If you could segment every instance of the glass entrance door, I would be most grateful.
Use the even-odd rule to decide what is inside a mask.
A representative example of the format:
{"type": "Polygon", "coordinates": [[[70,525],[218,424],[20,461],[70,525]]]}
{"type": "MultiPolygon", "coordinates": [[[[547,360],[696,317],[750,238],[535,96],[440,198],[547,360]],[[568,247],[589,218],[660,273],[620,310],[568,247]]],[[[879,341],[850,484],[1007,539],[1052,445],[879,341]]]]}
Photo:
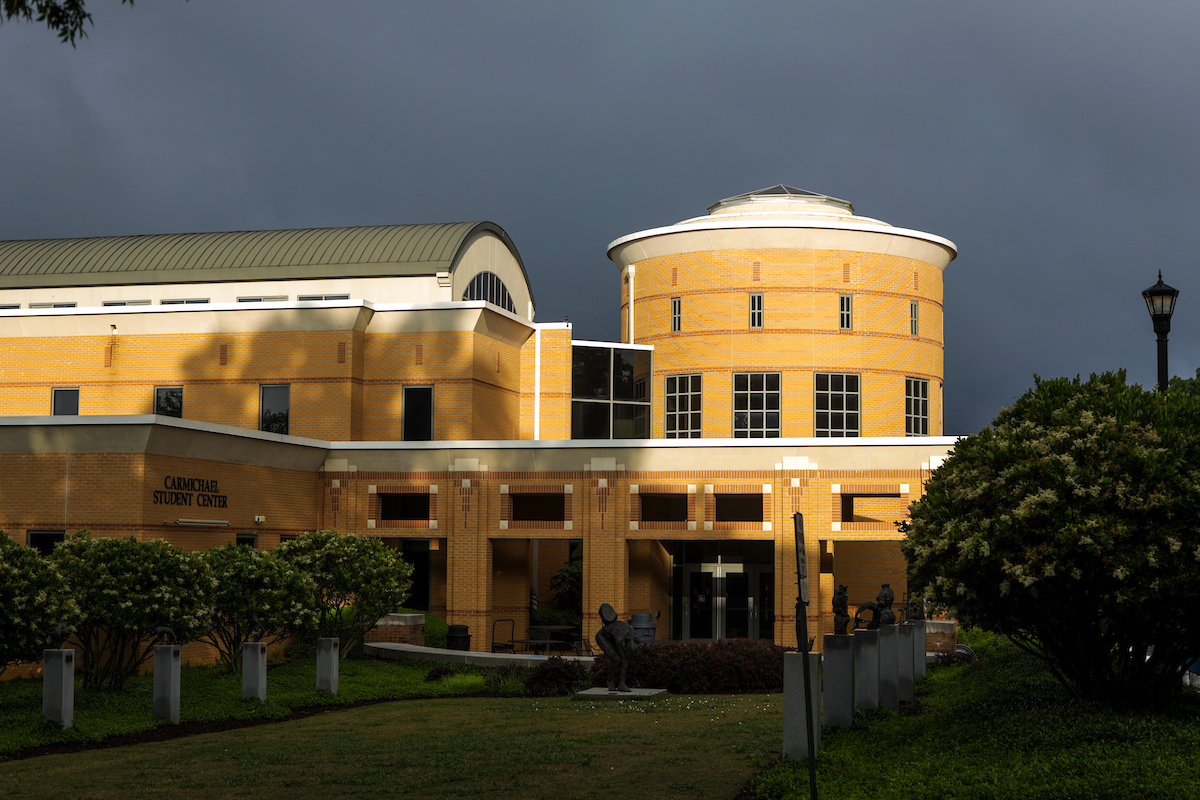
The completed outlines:
{"type": "Polygon", "coordinates": [[[687,640],[709,640],[725,638],[774,638],[774,617],[773,568],[769,566],[719,563],[683,565],[682,607],[682,639],[687,640]]]}

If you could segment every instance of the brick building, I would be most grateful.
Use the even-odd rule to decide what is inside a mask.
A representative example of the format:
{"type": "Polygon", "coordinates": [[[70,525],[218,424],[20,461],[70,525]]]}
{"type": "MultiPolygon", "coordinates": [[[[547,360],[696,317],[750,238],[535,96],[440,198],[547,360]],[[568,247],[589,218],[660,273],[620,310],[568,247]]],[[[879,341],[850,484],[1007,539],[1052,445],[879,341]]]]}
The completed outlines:
{"type": "Polygon", "coordinates": [[[953,442],[942,436],[942,272],[957,252],[947,240],[862,217],[845,201],[781,186],[718,202],[706,216],[616,239],[608,248],[621,280],[622,343],[574,341],[569,322],[535,323],[533,293],[519,254],[502,228],[486,223],[0,242],[0,527],[21,542],[48,549],[68,531],[160,538],[192,550],[232,541],[267,549],[304,531],[329,528],[382,538],[417,566],[412,604],[470,627],[484,648],[494,620],[512,617],[523,639],[532,597],[548,598],[549,574],[570,559],[583,560],[585,611],[609,601],[623,617],[642,610],[656,615],[659,635],[690,639],[748,636],[795,643],[793,512],[804,513],[811,589],[810,632],[830,631],[829,601],[836,583],[848,584],[852,605],[872,599],[885,581],[902,597],[906,582],[895,526],[953,442]]]}

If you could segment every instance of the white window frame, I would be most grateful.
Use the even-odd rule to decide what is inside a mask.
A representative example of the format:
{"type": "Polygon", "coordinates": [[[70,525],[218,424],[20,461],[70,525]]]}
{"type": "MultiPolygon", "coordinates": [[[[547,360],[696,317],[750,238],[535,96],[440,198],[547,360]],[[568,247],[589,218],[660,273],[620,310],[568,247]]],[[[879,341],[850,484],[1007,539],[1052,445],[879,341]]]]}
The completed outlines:
{"type": "Polygon", "coordinates": [[[929,381],[925,379],[906,377],[905,418],[906,436],[929,436],[929,381]]]}
{"type": "Polygon", "coordinates": [[[762,293],[751,293],[749,297],[749,327],[752,329],[763,329],[764,325],[764,297],[762,293]]]}
{"type": "Polygon", "coordinates": [[[782,422],[782,374],[777,372],[755,372],[751,373],[733,373],[733,438],[780,438],[782,422]],[[738,389],[739,378],[745,376],[747,387],[744,391],[738,389]],[[739,428],[739,414],[745,417],[745,426],[739,428]],[[755,388],[756,378],[760,378],[760,388],[755,388]],[[775,417],[775,425],[770,424],[771,414],[775,417]],[[775,385],[775,389],[768,388],[771,383],[775,385]],[[745,402],[739,401],[744,396],[745,402]]]}
{"type": "Polygon", "coordinates": [[[666,376],[664,382],[664,435],[666,439],[687,438],[702,438],[702,392],[703,378],[701,373],[666,376]],[[688,386],[687,390],[679,391],[680,379],[686,379],[688,386]],[[696,425],[692,424],[694,414],[696,425]]]}

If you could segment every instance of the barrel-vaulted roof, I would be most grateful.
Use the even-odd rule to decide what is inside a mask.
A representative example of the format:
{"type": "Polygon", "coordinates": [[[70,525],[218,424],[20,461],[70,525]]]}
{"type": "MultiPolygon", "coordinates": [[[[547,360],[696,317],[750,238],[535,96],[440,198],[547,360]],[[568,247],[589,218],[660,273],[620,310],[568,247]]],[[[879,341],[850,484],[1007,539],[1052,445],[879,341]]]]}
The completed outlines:
{"type": "Polygon", "coordinates": [[[95,238],[0,241],[0,288],[117,285],[152,283],[182,283],[429,275],[453,270],[466,247],[480,235],[489,233],[501,239],[525,272],[517,250],[504,230],[490,221],[313,229],[125,236],[95,238]]]}

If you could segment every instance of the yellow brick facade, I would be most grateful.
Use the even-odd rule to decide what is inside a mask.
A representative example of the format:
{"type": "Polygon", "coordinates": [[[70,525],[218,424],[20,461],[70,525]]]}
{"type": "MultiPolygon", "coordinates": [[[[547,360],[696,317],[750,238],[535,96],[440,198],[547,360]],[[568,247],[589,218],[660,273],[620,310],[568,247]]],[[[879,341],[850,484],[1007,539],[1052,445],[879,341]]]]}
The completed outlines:
{"type": "MultiPolygon", "coordinates": [[[[888,582],[900,600],[907,590],[896,525],[953,442],[940,437],[943,372],[942,271],[955,253],[946,240],[859,217],[842,200],[788,193],[784,199],[722,201],[708,217],[621,238],[608,249],[622,279],[622,339],[653,348],[648,441],[572,441],[573,337],[569,323],[540,324],[476,300],[374,306],[367,298],[251,309],[240,305],[0,311],[0,526],[21,543],[34,531],[91,530],[95,535],[161,538],[193,551],[242,538],[263,549],[304,531],[332,528],[426,551],[429,610],[471,628],[474,648],[487,650],[497,620],[513,619],[515,638],[528,638],[530,603],[551,604],[550,578],[574,550],[582,553],[584,636],[594,636],[600,603],[611,603],[622,617],[649,611],[661,639],[748,635],[796,644],[794,514],[803,513],[811,602],[807,612],[810,635],[832,631],[829,601],[837,584],[849,585],[852,607],[871,599],[888,582]],[[763,372],[781,375],[779,439],[735,439],[735,374],[763,372]],[[856,439],[814,439],[817,373],[859,375],[862,421],[856,439]],[[692,374],[703,376],[701,440],[666,440],[664,389],[667,377],[692,374]],[[433,442],[404,442],[405,388],[433,388],[433,442]],[[259,432],[261,385],[290,386],[289,434],[259,432]],[[221,499],[171,505],[159,494],[174,474],[216,481],[221,499]],[[928,437],[906,437],[905,378],[929,381],[928,437]],[[428,520],[384,519],[382,497],[401,492],[429,495],[428,520]],[[561,497],[562,519],[522,519],[522,494],[561,497]],[[183,388],[183,419],[152,417],[155,386],[183,388]],[[50,417],[53,389],[79,389],[79,417],[50,417]],[[654,519],[661,497],[683,498],[683,516],[654,519]],[[839,296],[852,297],[852,325],[840,328],[839,296]],[[751,327],[751,294],[762,295],[762,328],[751,327]],[[671,329],[674,298],[679,300],[679,330],[671,329]],[[733,499],[751,510],[728,516],[733,499]]],[[[422,287],[458,285],[456,277],[438,271],[419,276],[422,287]]],[[[527,285],[512,294],[533,301],[527,285]]]]}

